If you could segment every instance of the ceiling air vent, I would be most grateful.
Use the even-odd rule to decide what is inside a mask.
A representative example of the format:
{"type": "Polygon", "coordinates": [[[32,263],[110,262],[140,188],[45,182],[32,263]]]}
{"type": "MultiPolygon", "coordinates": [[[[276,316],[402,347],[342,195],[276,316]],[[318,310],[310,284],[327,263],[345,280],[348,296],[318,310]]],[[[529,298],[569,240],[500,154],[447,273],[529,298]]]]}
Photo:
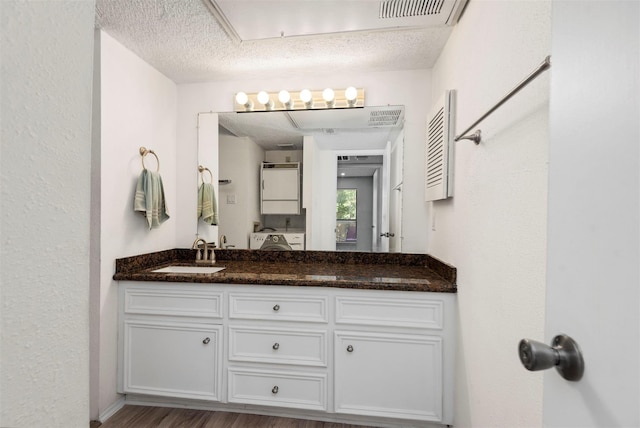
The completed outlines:
{"type": "Polygon", "coordinates": [[[370,114],[368,124],[369,127],[394,126],[398,123],[399,118],[401,117],[402,111],[401,109],[396,109],[392,110],[382,110],[372,111],[370,114]]]}
{"type": "Polygon", "coordinates": [[[453,139],[454,127],[453,106],[455,91],[445,91],[444,96],[440,98],[428,116],[426,150],[425,183],[425,201],[431,201],[445,199],[453,195],[453,139]]]}
{"type": "Polygon", "coordinates": [[[432,15],[437,15],[441,13],[444,2],[444,0],[387,0],[380,3],[379,19],[410,17],[432,15]]]}

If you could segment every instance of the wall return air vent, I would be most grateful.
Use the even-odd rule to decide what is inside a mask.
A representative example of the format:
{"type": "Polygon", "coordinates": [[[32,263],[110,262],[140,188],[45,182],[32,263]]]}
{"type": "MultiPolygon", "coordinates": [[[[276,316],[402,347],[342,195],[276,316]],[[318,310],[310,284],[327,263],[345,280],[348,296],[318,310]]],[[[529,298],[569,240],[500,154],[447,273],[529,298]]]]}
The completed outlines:
{"type": "Polygon", "coordinates": [[[453,196],[453,148],[455,127],[454,116],[455,91],[449,89],[432,108],[428,116],[426,150],[425,185],[425,201],[441,200],[453,196]]]}

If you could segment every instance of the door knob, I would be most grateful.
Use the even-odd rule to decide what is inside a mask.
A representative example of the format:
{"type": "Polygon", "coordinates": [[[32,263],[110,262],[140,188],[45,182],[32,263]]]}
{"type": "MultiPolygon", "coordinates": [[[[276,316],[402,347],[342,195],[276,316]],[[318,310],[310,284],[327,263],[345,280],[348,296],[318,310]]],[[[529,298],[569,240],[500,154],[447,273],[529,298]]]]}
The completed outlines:
{"type": "Polygon", "coordinates": [[[584,363],[580,349],[575,341],[567,335],[557,335],[553,340],[551,346],[535,341],[528,339],[522,339],[519,344],[518,349],[519,355],[521,362],[526,369],[532,371],[544,370],[555,366],[560,375],[567,380],[573,381],[577,381],[582,378],[584,371],[584,363]]]}

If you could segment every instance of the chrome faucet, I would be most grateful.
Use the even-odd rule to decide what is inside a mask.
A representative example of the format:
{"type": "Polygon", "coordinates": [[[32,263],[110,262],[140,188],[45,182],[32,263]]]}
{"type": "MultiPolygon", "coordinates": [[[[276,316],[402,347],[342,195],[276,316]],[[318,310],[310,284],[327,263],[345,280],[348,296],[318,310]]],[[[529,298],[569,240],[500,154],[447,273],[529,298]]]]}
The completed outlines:
{"type": "Polygon", "coordinates": [[[220,249],[224,249],[224,245],[227,243],[227,239],[225,235],[221,235],[219,239],[219,243],[220,249]]]}
{"type": "Polygon", "coordinates": [[[214,247],[209,247],[209,245],[204,239],[200,238],[196,238],[191,248],[197,250],[196,253],[195,263],[201,263],[216,264],[214,247]]]}

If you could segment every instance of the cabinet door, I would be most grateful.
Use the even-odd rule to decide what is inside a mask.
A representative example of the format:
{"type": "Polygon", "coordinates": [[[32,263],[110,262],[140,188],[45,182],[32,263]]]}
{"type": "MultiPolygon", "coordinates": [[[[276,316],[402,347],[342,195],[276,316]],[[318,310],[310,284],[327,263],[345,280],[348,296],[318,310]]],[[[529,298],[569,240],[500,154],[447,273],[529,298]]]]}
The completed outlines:
{"type": "Polygon", "coordinates": [[[124,321],[124,392],[186,398],[192,398],[219,401],[221,372],[220,358],[221,342],[221,326],[209,325],[185,324],[138,321],[124,321]]]}
{"type": "Polygon", "coordinates": [[[263,187],[262,200],[299,200],[299,182],[298,169],[276,168],[270,168],[268,169],[263,169],[263,187]]]}
{"type": "Polygon", "coordinates": [[[432,421],[442,421],[442,338],[435,336],[335,331],[335,411],[341,413],[432,421]]]}

